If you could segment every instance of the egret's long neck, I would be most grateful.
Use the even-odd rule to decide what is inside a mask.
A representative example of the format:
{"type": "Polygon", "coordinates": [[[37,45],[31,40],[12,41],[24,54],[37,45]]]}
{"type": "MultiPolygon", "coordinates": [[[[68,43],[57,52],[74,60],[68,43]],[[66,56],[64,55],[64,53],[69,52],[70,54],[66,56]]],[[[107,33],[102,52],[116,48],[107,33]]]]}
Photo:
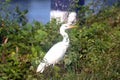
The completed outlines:
{"type": "Polygon", "coordinates": [[[64,43],[69,44],[69,37],[67,33],[66,34],[65,30],[60,30],[60,34],[64,37],[63,38],[62,42],[66,42],[64,43]]]}

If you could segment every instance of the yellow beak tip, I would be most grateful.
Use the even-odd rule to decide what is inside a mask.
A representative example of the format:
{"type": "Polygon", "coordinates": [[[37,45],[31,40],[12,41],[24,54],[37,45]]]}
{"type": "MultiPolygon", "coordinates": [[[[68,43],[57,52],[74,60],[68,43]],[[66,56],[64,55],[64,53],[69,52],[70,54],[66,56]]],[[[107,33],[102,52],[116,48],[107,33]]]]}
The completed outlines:
{"type": "Polygon", "coordinates": [[[77,26],[69,26],[69,28],[75,28],[79,26],[77,26]]]}

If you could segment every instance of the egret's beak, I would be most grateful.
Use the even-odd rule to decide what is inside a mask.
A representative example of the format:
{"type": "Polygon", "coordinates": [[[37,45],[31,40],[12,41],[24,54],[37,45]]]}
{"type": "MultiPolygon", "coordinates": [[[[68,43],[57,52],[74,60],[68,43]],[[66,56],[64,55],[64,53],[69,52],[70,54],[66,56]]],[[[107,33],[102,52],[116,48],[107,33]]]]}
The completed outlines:
{"type": "Polygon", "coordinates": [[[71,28],[75,28],[79,26],[73,25],[72,25],[67,27],[71,28]]]}

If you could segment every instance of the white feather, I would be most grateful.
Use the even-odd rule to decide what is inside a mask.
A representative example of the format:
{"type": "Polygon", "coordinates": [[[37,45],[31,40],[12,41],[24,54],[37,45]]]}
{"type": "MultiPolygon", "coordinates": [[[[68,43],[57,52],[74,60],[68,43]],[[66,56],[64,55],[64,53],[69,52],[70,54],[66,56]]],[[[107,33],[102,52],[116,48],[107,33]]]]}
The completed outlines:
{"type": "Polygon", "coordinates": [[[36,73],[37,72],[38,72],[42,73],[44,70],[46,64],[44,63],[40,63],[38,66],[36,73]]]}

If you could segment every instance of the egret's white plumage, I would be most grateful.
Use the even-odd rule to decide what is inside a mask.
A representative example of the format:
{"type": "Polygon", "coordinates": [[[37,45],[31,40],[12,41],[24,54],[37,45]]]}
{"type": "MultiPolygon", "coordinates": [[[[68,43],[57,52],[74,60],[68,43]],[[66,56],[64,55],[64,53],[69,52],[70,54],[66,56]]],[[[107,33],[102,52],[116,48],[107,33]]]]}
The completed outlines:
{"type": "Polygon", "coordinates": [[[67,24],[63,24],[60,28],[60,33],[63,37],[63,40],[62,41],[55,44],[55,46],[54,44],[52,48],[50,48],[50,49],[46,54],[44,57],[42,62],[38,65],[37,72],[41,72],[41,74],[44,70],[44,68],[50,65],[54,65],[55,63],[59,62],[64,55],[69,45],[69,39],[68,35],[65,31],[65,30],[73,27],[75,26],[69,26],[73,23],[69,22],[67,24]]]}

